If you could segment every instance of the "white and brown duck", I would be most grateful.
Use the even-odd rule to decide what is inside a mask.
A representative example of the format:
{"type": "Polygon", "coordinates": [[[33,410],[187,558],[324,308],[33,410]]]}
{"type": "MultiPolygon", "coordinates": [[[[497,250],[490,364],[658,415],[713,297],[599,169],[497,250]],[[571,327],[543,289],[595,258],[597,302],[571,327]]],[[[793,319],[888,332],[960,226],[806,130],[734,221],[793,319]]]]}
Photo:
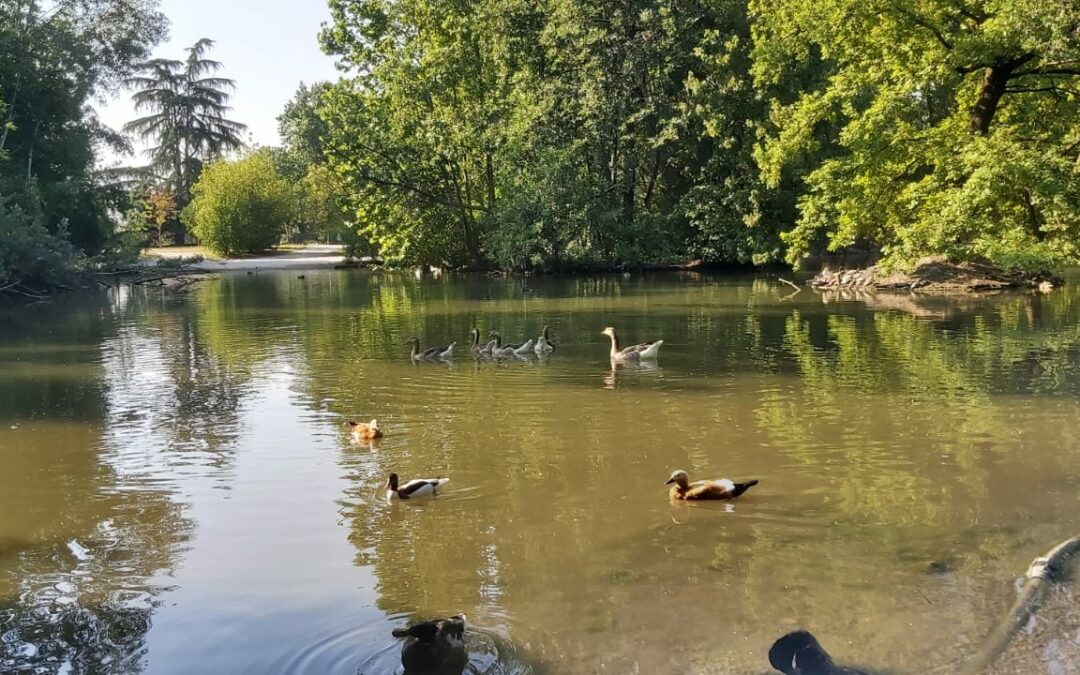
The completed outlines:
{"type": "Polygon", "coordinates": [[[402,648],[401,659],[406,675],[457,675],[464,670],[468,659],[465,640],[466,618],[464,613],[450,617],[417,623],[406,628],[394,629],[392,635],[398,638],[404,638],[405,642],[402,648]]]}
{"type": "Polygon", "coordinates": [[[637,362],[643,360],[650,360],[656,358],[660,347],[664,341],[659,340],[637,344],[626,347],[622,347],[615,328],[611,327],[606,327],[601,334],[608,336],[611,341],[610,357],[612,362],[637,362]]]}
{"type": "Polygon", "coordinates": [[[471,351],[475,359],[478,358],[490,357],[492,354],[492,349],[497,342],[493,339],[485,344],[480,344],[480,330],[474,327],[471,331],[471,351]]]}
{"type": "Polygon", "coordinates": [[[372,419],[369,423],[361,423],[354,421],[348,421],[353,439],[359,442],[365,442],[381,438],[383,437],[383,432],[376,419],[372,419]]]}
{"type": "Polygon", "coordinates": [[[549,331],[549,326],[545,325],[542,330],[541,334],[536,341],[534,349],[536,354],[539,356],[549,354],[555,350],[555,343],[550,340],[549,331]]]}
{"type": "Polygon", "coordinates": [[[400,484],[398,475],[391,472],[385,485],[387,500],[397,499],[404,500],[419,497],[435,495],[439,489],[449,482],[449,478],[441,477],[430,479],[416,479],[400,484]]]}
{"type": "Polygon", "coordinates": [[[451,359],[456,342],[452,342],[448,346],[436,347],[432,347],[425,349],[421,349],[421,343],[418,337],[414,336],[410,336],[404,344],[412,346],[410,356],[414,362],[451,359]]]}
{"type": "Polygon", "coordinates": [[[729,500],[740,496],[750,488],[758,484],[758,480],[737,483],[727,479],[703,480],[690,483],[688,473],[683,470],[675,470],[665,484],[672,485],[669,495],[672,500],[729,500]]]}
{"type": "Polygon", "coordinates": [[[503,345],[500,331],[494,330],[488,335],[495,340],[491,350],[492,357],[503,358],[518,356],[523,356],[529,352],[533,345],[533,341],[530,339],[524,343],[509,344],[503,345]]]}

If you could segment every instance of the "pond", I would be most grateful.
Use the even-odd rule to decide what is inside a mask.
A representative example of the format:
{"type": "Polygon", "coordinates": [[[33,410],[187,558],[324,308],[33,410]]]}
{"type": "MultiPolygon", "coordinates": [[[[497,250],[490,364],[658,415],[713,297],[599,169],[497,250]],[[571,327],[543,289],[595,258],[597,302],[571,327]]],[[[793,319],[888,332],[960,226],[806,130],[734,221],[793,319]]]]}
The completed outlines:
{"type": "MultiPolygon", "coordinates": [[[[1080,293],[1075,284],[1046,296],[1015,294],[957,300],[795,294],[771,278],[681,274],[529,279],[530,295],[515,280],[334,272],[223,275],[178,291],[144,287],[62,297],[36,306],[0,309],[0,671],[20,673],[263,673],[380,674],[400,672],[400,644],[389,632],[409,621],[464,612],[470,618],[474,673],[765,673],[770,642],[797,626],[811,629],[838,660],[906,674],[953,668],[973,651],[1010,605],[1029,561],[1076,531],[1080,500],[1080,293]],[[476,362],[467,349],[472,326],[517,340],[537,336],[549,324],[557,347],[551,358],[476,362]],[[760,484],[735,501],[672,506],[663,483],[676,468],[698,478],[758,479],[760,484]],[[447,476],[450,483],[432,500],[386,503],[381,489],[391,471],[407,478],[447,476]],[[604,327],[610,325],[628,342],[664,339],[656,364],[611,367],[604,327]],[[404,340],[415,333],[425,345],[458,342],[452,363],[411,363],[404,340]],[[346,422],[375,418],[386,432],[379,443],[355,444],[346,422]]],[[[1065,672],[1072,652],[1035,644],[1016,672],[1065,672]]]]}

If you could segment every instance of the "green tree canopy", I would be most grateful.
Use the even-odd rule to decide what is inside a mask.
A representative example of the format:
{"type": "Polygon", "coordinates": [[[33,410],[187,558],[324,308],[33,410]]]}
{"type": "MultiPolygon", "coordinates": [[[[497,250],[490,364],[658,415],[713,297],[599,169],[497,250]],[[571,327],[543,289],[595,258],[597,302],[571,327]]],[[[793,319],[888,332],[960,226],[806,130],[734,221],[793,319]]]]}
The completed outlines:
{"type": "Polygon", "coordinates": [[[784,237],[792,263],[816,248],[836,249],[863,242],[882,248],[890,263],[902,265],[926,254],[944,254],[954,259],[988,258],[1003,266],[1039,269],[1078,260],[1080,237],[1080,181],[1076,172],[1080,139],[1080,7],[1060,0],[920,0],[911,3],[888,0],[753,0],[755,81],[759,88],[793,82],[792,70],[809,59],[820,59],[827,76],[806,81],[773,102],[772,119],[777,129],[760,148],[759,158],[769,184],[778,185],[783,168],[809,165],[797,224],[784,237]]]}

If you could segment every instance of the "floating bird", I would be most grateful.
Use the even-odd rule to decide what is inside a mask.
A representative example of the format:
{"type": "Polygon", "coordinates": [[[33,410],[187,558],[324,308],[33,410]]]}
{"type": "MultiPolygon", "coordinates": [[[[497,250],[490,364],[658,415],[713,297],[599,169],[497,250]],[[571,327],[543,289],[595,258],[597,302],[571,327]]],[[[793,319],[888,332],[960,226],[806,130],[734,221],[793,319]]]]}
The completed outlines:
{"type": "Polygon", "coordinates": [[[376,420],[372,419],[369,423],[359,423],[355,421],[349,421],[348,423],[351,428],[351,432],[355,440],[360,441],[368,441],[382,437],[383,433],[376,420]]]}
{"type": "Polygon", "coordinates": [[[675,470],[665,484],[673,484],[670,490],[670,496],[672,500],[723,500],[736,498],[758,483],[757,479],[742,483],[736,483],[728,479],[706,480],[690,483],[687,472],[680,470],[675,470]]]}
{"type": "Polygon", "coordinates": [[[643,343],[620,349],[620,342],[614,327],[607,327],[600,333],[611,338],[611,348],[610,357],[613,362],[633,362],[646,359],[655,359],[664,340],[643,343]]]}
{"type": "Polygon", "coordinates": [[[401,658],[406,674],[435,673],[443,675],[462,672],[466,666],[467,658],[465,639],[466,619],[464,613],[452,617],[419,623],[406,628],[393,629],[392,633],[394,637],[407,639],[402,649],[401,658]]]}
{"type": "Polygon", "coordinates": [[[404,500],[417,497],[437,494],[437,490],[449,482],[449,478],[441,477],[433,479],[415,479],[399,486],[399,479],[396,473],[391,473],[385,485],[388,500],[396,498],[404,500]]]}
{"type": "Polygon", "coordinates": [[[489,337],[494,337],[494,344],[491,350],[491,354],[496,357],[524,356],[532,348],[533,342],[530,338],[526,343],[511,344],[503,345],[501,336],[499,332],[494,330],[490,332],[489,337]]]}
{"type": "Polygon", "coordinates": [[[821,646],[812,634],[803,629],[786,634],[775,642],[769,650],[769,661],[773,668],[786,675],[869,675],[863,671],[837,666],[831,657],[821,646]]]}
{"type": "Polygon", "coordinates": [[[535,351],[537,355],[549,354],[554,351],[555,345],[556,344],[549,339],[549,328],[546,324],[543,328],[541,336],[537,340],[535,346],[535,351]]]}
{"type": "Polygon", "coordinates": [[[303,280],[306,278],[305,275],[301,275],[303,274],[297,276],[298,281],[299,280],[303,280]]]}
{"type": "Polygon", "coordinates": [[[479,358],[492,355],[492,350],[496,343],[496,340],[491,340],[485,345],[480,345],[480,332],[477,328],[473,328],[471,332],[472,339],[471,350],[475,358],[479,358]]]}
{"type": "Polygon", "coordinates": [[[532,293],[533,289],[527,285],[526,279],[523,275],[521,285],[521,289],[522,293],[526,295],[532,293]]]}
{"type": "Polygon", "coordinates": [[[406,340],[405,345],[412,344],[411,357],[414,362],[427,360],[448,359],[453,357],[453,351],[456,341],[445,347],[432,347],[425,350],[421,350],[421,344],[419,338],[415,336],[411,336],[406,340]]]}

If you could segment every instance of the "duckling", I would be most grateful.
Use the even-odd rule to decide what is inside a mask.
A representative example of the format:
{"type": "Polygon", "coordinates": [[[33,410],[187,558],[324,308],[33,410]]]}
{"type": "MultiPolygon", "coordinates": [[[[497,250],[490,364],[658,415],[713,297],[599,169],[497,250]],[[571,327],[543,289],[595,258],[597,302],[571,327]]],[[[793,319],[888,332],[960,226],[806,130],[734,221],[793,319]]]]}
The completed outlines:
{"type": "Polygon", "coordinates": [[[441,477],[433,479],[415,479],[407,482],[399,487],[399,479],[397,473],[390,473],[385,488],[387,492],[387,501],[396,498],[403,500],[422,496],[435,495],[439,489],[449,482],[449,478],[441,477]]]}
{"type": "Polygon", "coordinates": [[[382,438],[383,433],[376,419],[372,419],[368,424],[351,421],[348,422],[354,439],[358,441],[369,441],[375,439],[382,438]]]}
{"type": "Polygon", "coordinates": [[[419,623],[403,629],[395,629],[391,632],[394,637],[407,639],[402,649],[401,660],[407,674],[436,673],[442,675],[459,674],[465,669],[467,658],[465,639],[466,619],[464,613],[452,617],[419,623]]]}
{"type": "Polygon", "coordinates": [[[492,349],[496,343],[495,339],[490,341],[484,345],[480,345],[480,332],[477,328],[473,328],[471,331],[472,340],[471,349],[474,358],[488,357],[492,355],[492,349]]]}
{"type": "Polygon", "coordinates": [[[412,344],[411,357],[412,361],[416,362],[428,360],[449,359],[453,358],[453,352],[456,342],[444,347],[432,347],[421,351],[421,344],[419,338],[415,336],[410,336],[405,343],[407,345],[412,344]]]}
{"type": "Polygon", "coordinates": [[[533,347],[533,341],[530,339],[523,344],[514,344],[502,345],[500,332],[492,330],[488,337],[494,337],[494,344],[492,347],[491,354],[496,357],[501,357],[503,358],[515,356],[523,356],[533,347]]]}
{"type": "Polygon", "coordinates": [[[674,484],[670,490],[670,499],[675,500],[697,500],[716,499],[723,500],[736,498],[758,483],[757,479],[742,483],[735,483],[729,479],[707,480],[690,483],[687,472],[680,470],[675,470],[665,484],[674,484]]]}
{"type": "Polygon", "coordinates": [[[620,349],[620,342],[614,327],[607,327],[600,333],[611,338],[611,346],[610,357],[613,362],[633,362],[646,359],[655,359],[664,340],[643,343],[620,349]]]}
{"type": "Polygon", "coordinates": [[[543,328],[541,336],[537,340],[535,346],[535,352],[538,356],[552,353],[555,348],[555,343],[549,339],[549,326],[545,325],[543,328]]]}
{"type": "Polygon", "coordinates": [[[769,661],[773,668],[786,675],[869,675],[863,671],[837,666],[831,657],[821,646],[812,634],[804,630],[799,630],[787,634],[778,639],[769,650],[769,661]]]}

